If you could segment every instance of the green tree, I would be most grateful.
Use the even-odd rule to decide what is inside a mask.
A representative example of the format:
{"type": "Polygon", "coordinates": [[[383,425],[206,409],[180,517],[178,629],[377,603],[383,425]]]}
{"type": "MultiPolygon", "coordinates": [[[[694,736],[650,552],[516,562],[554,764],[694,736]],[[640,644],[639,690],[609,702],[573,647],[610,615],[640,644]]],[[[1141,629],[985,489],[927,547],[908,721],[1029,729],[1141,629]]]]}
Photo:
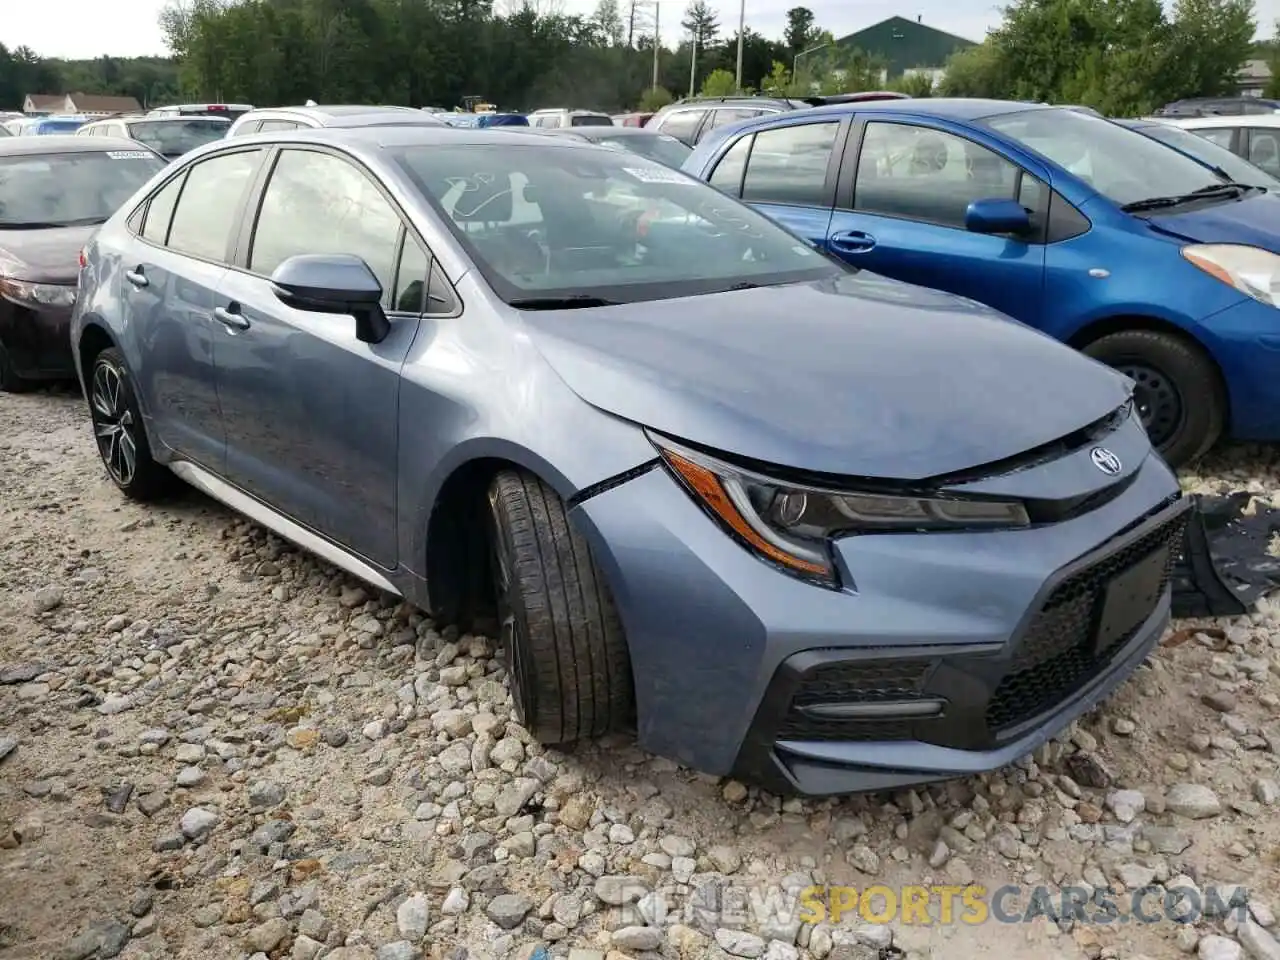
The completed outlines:
{"type": "Polygon", "coordinates": [[[889,83],[889,89],[906,94],[914,98],[931,97],[934,93],[934,81],[931,75],[920,73],[906,73],[889,83]]]}
{"type": "Polygon", "coordinates": [[[815,33],[815,18],[812,10],[806,7],[793,7],[786,12],[787,24],[784,34],[784,42],[789,49],[793,58],[798,54],[812,45],[810,41],[815,33]]]}
{"type": "Polygon", "coordinates": [[[643,112],[655,112],[672,103],[674,99],[670,91],[661,87],[654,87],[644,92],[639,101],[639,110],[643,112]]]}
{"type": "Polygon", "coordinates": [[[701,90],[701,95],[709,97],[732,96],[736,91],[736,81],[735,74],[725,69],[714,69],[704,81],[701,90]]]}

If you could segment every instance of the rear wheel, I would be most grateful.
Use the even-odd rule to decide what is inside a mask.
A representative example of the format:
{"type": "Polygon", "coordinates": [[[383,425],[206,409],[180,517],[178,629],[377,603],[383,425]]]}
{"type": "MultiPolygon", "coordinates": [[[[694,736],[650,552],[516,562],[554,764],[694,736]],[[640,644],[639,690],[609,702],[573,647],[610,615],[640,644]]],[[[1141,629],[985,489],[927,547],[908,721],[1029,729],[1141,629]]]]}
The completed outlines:
{"type": "Polygon", "coordinates": [[[156,499],[172,491],[178,485],[176,476],[152,457],[136,398],[122,354],[115,348],[108,348],[97,354],[90,367],[87,396],[96,443],[107,473],[119,489],[130,498],[143,501],[156,499]]]}
{"type": "Polygon", "coordinates": [[[622,627],[606,585],[584,538],[571,525],[564,502],[550,487],[528,472],[512,470],[500,472],[489,488],[492,555],[502,643],[518,718],[541,743],[558,744],[629,728],[633,717],[633,692],[629,658],[622,627]]]}
{"type": "Polygon", "coordinates": [[[1135,404],[1153,444],[1172,467],[1178,467],[1208,451],[1222,434],[1225,421],[1226,400],[1218,373],[1212,361],[1196,346],[1173,334],[1146,330],[1127,330],[1102,337],[1083,348],[1086,354],[1124,373],[1136,382],[1135,404]]]}
{"type": "Polygon", "coordinates": [[[4,344],[0,341],[0,392],[15,393],[25,392],[31,389],[33,385],[31,380],[19,376],[14,369],[11,356],[4,344]]]}

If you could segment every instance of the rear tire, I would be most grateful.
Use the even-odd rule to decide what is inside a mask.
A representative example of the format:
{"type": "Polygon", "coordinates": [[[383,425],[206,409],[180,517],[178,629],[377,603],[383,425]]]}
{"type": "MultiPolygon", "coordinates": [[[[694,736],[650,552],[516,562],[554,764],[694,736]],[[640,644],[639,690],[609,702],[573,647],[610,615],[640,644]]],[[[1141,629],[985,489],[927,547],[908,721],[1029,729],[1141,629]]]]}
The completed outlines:
{"type": "Polygon", "coordinates": [[[29,391],[34,385],[31,380],[21,377],[15,372],[10,354],[4,344],[0,341],[0,392],[13,393],[20,393],[29,391]]]}
{"type": "Polygon", "coordinates": [[[139,501],[156,500],[172,492],[178,485],[178,479],[168,468],[156,462],[152,457],[141,414],[123,356],[117,348],[107,348],[96,355],[89,369],[86,397],[88,402],[96,443],[108,475],[120,491],[130,498],[139,501]]]}
{"type": "Polygon", "coordinates": [[[538,478],[524,471],[506,470],[495,476],[488,493],[494,573],[502,641],[518,718],[542,744],[561,744],[630,728],[634,712],[630,661],[622,627],[603,576],[595,564],[586,540],[572,527],[562,498],[538,478]]]}
{"type": "Polygon", "coordinates": [[[1085,346],[1084,352],[1095,359],[1123,372],[1138,382],[1135,398],[1153,444],[1171,466],[1177,468],[1207,452],[1222,435],[1226,418],[1226,399],[1218,371],[1209,357],[1198,347],[1175,335],[1151,330],[1126,330],[1105,336],[1085,346]]]}

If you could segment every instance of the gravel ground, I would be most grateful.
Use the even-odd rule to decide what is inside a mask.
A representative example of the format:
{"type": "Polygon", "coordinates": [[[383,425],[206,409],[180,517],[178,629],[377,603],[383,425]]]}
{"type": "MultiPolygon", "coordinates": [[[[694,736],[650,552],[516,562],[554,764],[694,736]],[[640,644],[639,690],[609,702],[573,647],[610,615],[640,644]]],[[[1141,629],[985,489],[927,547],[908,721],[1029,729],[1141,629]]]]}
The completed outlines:
{"type": "MultiPolygon", "coordinates": [[[[1176,624],[1157,654],[1110,702],[1057,741],[1000,773],[899,794],[819,802],[775,799],[736,783],[697,775],[621,741],[560,752],[539,748],[515,722],[491,640],[460,635],[374,593],[193,492],[170,506],[143,508],[125,502],[107,482],[93,451],[82,401],[66,391],[0,398],[0,956],[10,958],[215,958],[367,960],[530,958],[539,944],[575,960],[638,958],[964,958],[993,950],[1007,960],[1036,957],[1280,959],[1271,907],[1280,907],[1280,681],[1280,602],[1237,622],[1176,624]],[[1005,910],[1024,907],[1031,887],[1133,890],[1151,884],[1185,895],[1211,887],[1248,889],[1248,912],[1181,922],[1130,923],[1125,897],[1115,922],[935,923],[802,923],[788,903],[805,886],[957,884],[1022,885],[1005,910]]],[[[1280,494],[1275,452],[1229,449],[1187,486],[1280,494]]]]}

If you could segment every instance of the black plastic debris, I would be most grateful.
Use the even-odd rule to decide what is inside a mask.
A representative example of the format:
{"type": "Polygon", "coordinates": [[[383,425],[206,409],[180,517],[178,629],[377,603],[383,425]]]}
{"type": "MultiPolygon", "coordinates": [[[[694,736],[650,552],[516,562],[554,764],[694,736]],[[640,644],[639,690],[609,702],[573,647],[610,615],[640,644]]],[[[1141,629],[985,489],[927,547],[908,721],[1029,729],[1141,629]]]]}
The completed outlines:
{"type": "Polygon", "coordinates": [[[1280,559],[1269,554],[1269,542],[1280,530],[1280,510],[1258,500],[1251,516],[1244,513],[1255,494],[1243,491],[1220,497],[1194,496],[1195,505],[1185,529],[1183,549],[1175,564],[1172,580],[1172,612],[1175,617],[1227,617],[1247,614],[1258,599],[1280,588],[1280,559]]]}

